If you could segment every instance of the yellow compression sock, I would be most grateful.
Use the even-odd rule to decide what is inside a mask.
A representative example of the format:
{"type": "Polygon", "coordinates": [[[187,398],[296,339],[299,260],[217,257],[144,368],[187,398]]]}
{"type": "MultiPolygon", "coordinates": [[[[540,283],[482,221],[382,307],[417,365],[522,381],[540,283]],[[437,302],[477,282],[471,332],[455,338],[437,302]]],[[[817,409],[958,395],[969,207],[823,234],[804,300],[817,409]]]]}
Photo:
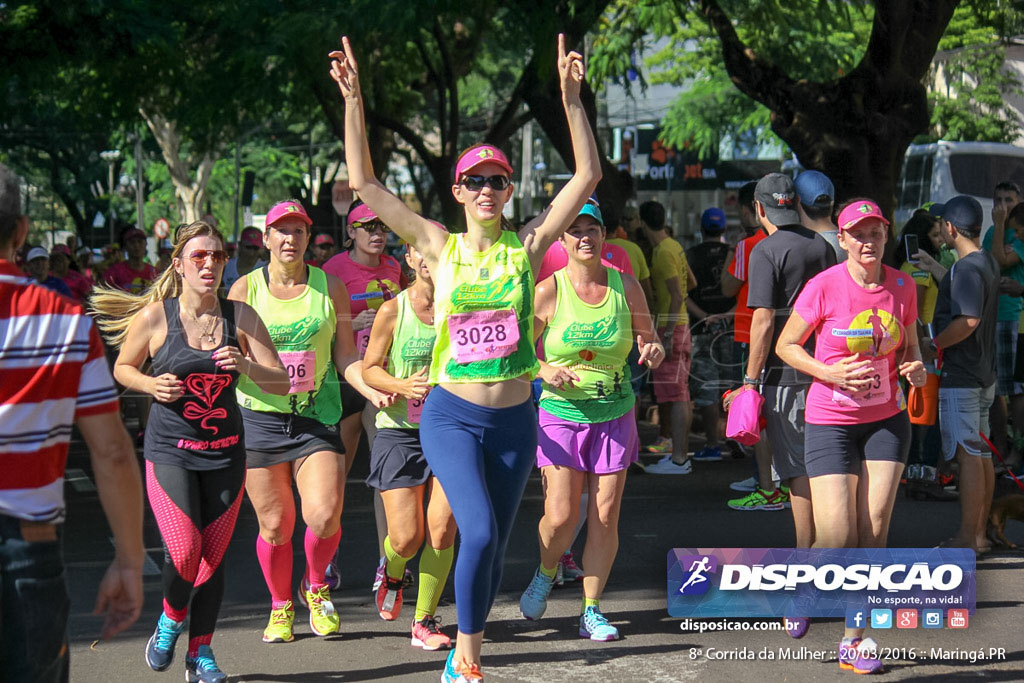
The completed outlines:
{"type": "Polygon", "coordinates": [[[539,571],[545,576],[549,578],[554,579],[557,573],[558,565],[557,561],[555,565],[552,569],[545,568],[541,562],[539,565],[539,571]]]}
{"type": "Polygon", "coordinates": [[[403,557],[396,552],[391,544],[389,535],[384,540],[385,557],[387,565],[387,574],[390,579],[395,580],[403,579],[407,562],[415,556],[403,557]]]}
{"type": "Polygon", "coordinates": [[[415,616],[417,622],[425,617],[434,615],[452,566],[454,553],[454,545],[444,549],[433,549],[429,544],[425,544],[420,557],[419,566],[419,580],[415,616]]]}
{"type": "Polygon", "coordinates": [[[586,611],[587,608],[592,606],[599,610],[599,599],[591,598],[584,597],[581,610],[581,613],[586,611]]]}

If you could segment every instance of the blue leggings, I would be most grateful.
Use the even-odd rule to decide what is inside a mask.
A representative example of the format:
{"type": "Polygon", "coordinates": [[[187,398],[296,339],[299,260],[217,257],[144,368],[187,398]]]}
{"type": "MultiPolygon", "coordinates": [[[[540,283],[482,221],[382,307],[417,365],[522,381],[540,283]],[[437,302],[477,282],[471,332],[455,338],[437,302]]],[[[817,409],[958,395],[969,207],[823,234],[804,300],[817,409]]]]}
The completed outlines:
{"type": "Polygon", "coordinates": [[[426,459],[445,492],[459,529],[460,545],[455,570],[455,590],[459,632],[473,635],[482,631],[500,585],[507,541],[530,473],[535,463],[537,444],[537,416],[530,399],[520,405],[502,409],[488,408],[466,401],[437,386],[430,393],[423,410],[420,426],[420,437],[426,459]]]}

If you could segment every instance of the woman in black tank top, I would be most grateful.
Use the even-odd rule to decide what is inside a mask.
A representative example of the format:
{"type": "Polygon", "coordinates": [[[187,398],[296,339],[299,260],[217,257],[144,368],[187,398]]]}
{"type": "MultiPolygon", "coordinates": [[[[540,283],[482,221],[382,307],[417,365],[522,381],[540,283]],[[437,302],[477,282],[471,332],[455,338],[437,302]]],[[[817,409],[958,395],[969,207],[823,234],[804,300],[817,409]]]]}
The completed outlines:
{"type": "Polygon", "coordinates": [[[100,290],[93,303],[101,329],[113,335],[112,342],[120,348],[113,375],[126,388],[155,397],[145,435],[144,451],[148,497],[164,543],[163,610],[146,650],[147,665],[160,672],[172,664],[175,644],[190,612],[186,677],[190,682],[221,683],[227,677],[217,666],[210,645],[224,589],[223,557],[231,538],[240,505],[245,475],[245,452],[242,421],[235,394],[238,377],[244,372],[266,392],[286,394],[290,382],[259,315],[246,304],[219,299],[217,293],[226,258],[222,236],[206,222],[195,222],[177,231],[171,266],[142,296],[100,290]],[[142,365],[152,358],[151,374],[142,373],[142,365]]]}

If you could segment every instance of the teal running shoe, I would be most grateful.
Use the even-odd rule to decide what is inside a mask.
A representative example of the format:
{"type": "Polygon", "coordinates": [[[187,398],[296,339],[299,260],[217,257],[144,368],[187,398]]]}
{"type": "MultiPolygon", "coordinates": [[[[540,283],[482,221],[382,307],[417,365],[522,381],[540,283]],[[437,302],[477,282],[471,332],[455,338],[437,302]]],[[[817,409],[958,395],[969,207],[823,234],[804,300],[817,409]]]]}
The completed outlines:
{"type": "Polygon", "coordinates": [[[170,666],[173,660],[175,645],[178,638],[185,629],[185,621],[176,622],[162,613],[158,621],[156,629],[146,645],[145,654],[147,664],[155,671],[164,671],[170,666]]]}
{"type": "Polygon", "coordinates": [[[605,642],[619,639],[619,632],[617,628],[611,625],[602,613],[594,606],[588,606],[580,618],[579,633],[580,637],[600,642],[605,642]]]}
{"type": "Polygon", "coordinates": [[[521,597],[520,608],[522,616],[530,621],[541,618],[546,610],[548,596],[554,584],[554,578],[545,576],[538,567],[533,578],[521,597]]]}

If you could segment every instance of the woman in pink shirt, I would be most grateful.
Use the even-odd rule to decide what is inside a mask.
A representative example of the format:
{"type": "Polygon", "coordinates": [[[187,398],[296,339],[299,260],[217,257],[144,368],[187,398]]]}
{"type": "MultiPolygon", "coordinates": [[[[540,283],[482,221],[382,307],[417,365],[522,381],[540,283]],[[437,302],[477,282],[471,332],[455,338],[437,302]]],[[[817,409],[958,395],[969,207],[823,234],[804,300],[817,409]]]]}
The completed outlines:
{"type": "MultiPolygon", "coordinates": [[[[341,279],[348,290],[356,347],[361,357],[365,355],[373,322],[377,312],[385,301],[395,298],[407,284],[399,262],[384,253],[389,229],[367,205],[357,200],[349,210],[347,231],[350,241],[349,249],[334,256],[321,266],[324,271],[341,279]]],[[[364,426],[367,430],[368,443],[372,445],[376,431],[374,419],[377,410],[371,410],[364,422],[363,415],[366,399],[346,382],[341,381],[342,416],[340,434],[345,450],[345,468],[346,476],[351,469],[364,426]]],[[[383,506],[379,493],[374,496],[378,533],[380,561],[372,589],[377,590],[383,577],[384,555],[384,539],[387,530],[383,506]]],[[[336,558],[327,572],[333,581],[337,577],[336,558]]]]}
{"type": "MultiPolygon", "coordinates": [[[[839,242],[849,259],[813,277],[800,293],[776,347],[777,355],[790,366],[814,378],[806,403],[805,463],[810,482],[816,548],[885,547],[896,492],[909,450],[911,432],[899,375],[915,386],[923,386],[927,378],[916,337],[917,301],[915,282],[908,274],[881,264],[889,225],[875,202],[859,199],[848,203],[838,215],[839,242]],[[814,332],[816,336],[813,358],[803,346],[814,332]]],[[[848,628],[839,647],[839,668],[862,674],[874,673],[883,668],[872,639],[862,639],[863,629],[848,628]]]]}

